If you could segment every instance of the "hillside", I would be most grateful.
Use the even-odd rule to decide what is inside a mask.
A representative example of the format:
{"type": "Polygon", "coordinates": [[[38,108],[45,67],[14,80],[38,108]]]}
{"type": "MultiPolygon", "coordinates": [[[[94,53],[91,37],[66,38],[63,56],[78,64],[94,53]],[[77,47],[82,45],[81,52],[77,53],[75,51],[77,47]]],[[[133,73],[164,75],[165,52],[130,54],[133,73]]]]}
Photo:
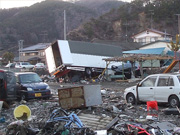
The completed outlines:
{"type": "Polygon", "coordinates": [[[68,34],[68,39],[75,40],[92,41],[90,40],[96,39],[107,40],[126,41],[126,36],[127,34],[127,39],[130,43],[132,41],[131,36],[147,28],[151,28],[151,24],[153,29],[156,29],[165,32],[165,31],[170,34],[175,35],[178,33],[178,18],[176,14],[180,14],[180,4],[179,0],[162,0],[154,1],[153,3],[148,0],[136,0],[132,2],[122,6],[118,9],[114,9],[107,13],[101,16],[97,19],[92,19],[88,22],[80,26],[79,28],[72,31],[68,34]],[[152,25],[151,22],[151,17],[152,19],[152,25]]]}
{"type": "MultiPolygon", "coordinates": [[[[6,51],[10,51],[17,52],[18,46],[18,40],[24,40],[24,46],[33,45],[40,42],[52,42],[57,39],[64,39],[64,10],[66,10],[66,19],[67,33],[76,28],[81,24],[87,21],[91,18],[97,18],[101,11],[103,12],[108,12],[111,8],[116,8],[118,4],[114,5],[114,4],[107,6],[103,8],[103,4],[107,2],[107,0],[101,0],[101,2],[95,2],[93,8],[89,7],[87,9],[87,2],[84,6],[82,3],[76,2],[75,3],[65,2],[58,0],[47,0],[40,3],[35,4],[29,7],[8,9],[0,10],[0,48],[2,48],[6,51]]],[[[119,5],[124,4],[118,1],[119,5]]]]}

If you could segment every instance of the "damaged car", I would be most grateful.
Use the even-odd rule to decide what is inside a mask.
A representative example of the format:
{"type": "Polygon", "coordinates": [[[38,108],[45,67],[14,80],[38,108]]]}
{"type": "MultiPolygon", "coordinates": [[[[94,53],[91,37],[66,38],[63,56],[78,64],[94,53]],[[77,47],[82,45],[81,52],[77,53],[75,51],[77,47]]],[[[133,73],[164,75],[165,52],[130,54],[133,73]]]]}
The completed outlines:
{"type": "Polygon", "coordinates": [[[15,74],[16,76],[17,83],[19,84],[19,90],[17,92],[18,99],[23,100],[27,100],[37,98],[42,98],[47,99],[51,97],[51,92],[50,88],[48,84],[42,81],[38,74],[33,72],[20,72],[15,74]]]}
{"type": "Polygon", "coordinates": [[[136,101],[143,101],[143,102],[150,101],[155,101],[163,103],[170,103],[168,104],[172,107],[175,107],[180,105],[180,74],[154,74],[148,76],[140,82],[135,86],[130,87],[125,89],[124,96],[127,102],[130,103],[134,104],[136,101]],[[137,99],[138,97],[138,100],[137,99]]]}

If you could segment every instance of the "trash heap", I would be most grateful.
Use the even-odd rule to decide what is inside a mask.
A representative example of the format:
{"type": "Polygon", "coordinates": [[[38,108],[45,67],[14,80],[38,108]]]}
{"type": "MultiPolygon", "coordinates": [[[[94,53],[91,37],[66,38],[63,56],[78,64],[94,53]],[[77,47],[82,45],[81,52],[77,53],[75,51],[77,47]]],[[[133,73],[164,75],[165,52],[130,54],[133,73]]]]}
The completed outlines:
{"type": "MultiPolygon", "coordinates": [[[[65,111],[69,112],[75,111],[73,112],[78,115],[78,116],[84,125],[94,131],[98,135],[141,135],[171,135],[180,134],[179,108],[168,108],[168,106],[163,104],[158,104],[157,108],[152,106],[148,108],[146,103],[143,103],[135,105],[129,104],[124,100],[123,95],[123,91],[117,91],[110,88],[102,88],[101,91],[102,100],[102,104],[87,107],[75,108],[70,108],[65,111]]],[[[28,106],[31,110],[31,117],[28,121],[28,126],[32,128],[32,129],[36,129],[41,130],[49,118],[53,110],[60,107],[59,101],[53,98],[49,100],[30,100],[29,102],[23,101],[19,102],[15,102],[8,107],[10,108],[3,108],[1,112],[0,125],[0,135],[5,135],[7,131],[9,124],[18,120],[14,118],[13,112],[16,107],[23,104],[28,106]]],[[[61,123],[57,122],[56,127],[49,133],[43,133],[49,135],[54,134],[53,130],[57,130],[60,125],[64,126],[65,122],[61,123]]],[[[66,131],[66,134],[70,134],[70,131],[66,131]]],[[[77,132],[72,134],[79,134],[77,132]]],[[[64,132],[60,134],[65,134],[64,132]]],[[[26,126],[26,124],[23,125],[26,126]]]]}

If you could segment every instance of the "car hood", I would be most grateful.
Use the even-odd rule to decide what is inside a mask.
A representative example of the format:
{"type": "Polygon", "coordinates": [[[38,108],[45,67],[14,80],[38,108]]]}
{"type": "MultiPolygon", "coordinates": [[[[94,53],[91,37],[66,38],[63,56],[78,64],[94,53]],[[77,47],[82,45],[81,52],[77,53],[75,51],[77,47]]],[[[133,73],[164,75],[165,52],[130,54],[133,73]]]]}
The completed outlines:
{"type": "Polygon", "coordinates": [[[24,87],[35,89],[46,89],[48,85],[49,84],[47,84],[43,82],[40,82],[36,83],[26,83],[20,84],[24,87]]]}
{"type": "Polygon", "coordinates": [[[136,86],[132,86],[127,88],[124,90],[127,91],[136,90],[136,86]]]}

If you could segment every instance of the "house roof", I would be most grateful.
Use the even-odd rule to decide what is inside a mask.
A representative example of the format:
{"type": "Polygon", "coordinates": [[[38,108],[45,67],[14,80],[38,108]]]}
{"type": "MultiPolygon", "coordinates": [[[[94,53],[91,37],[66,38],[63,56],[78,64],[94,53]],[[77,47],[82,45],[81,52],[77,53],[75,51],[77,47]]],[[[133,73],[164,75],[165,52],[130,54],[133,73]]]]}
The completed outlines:
{"type": "Polygon", "coordinates": [[[167,59],[171,59],[174,57],[170,56],[165,56],[150,54],[140,54],[142,55],[138,54],[131,54],[127,56],[117,57],[104,59],[102,60],[109,61],[115,61],[116,62],[123,61],[127,62],[125,61],[133,61],[131,62],[137,61],[152,60],[158,60],[167,59]]]}
{"type": "Polygon", "coordinates": [[[136,34],[131,36],[133,38],[138,35],[144,32],[144,31],[148,31],[159,34],[163,36],[166,35],[166,36],[170,36],[172,35],[165,32],[160,31],[153,29],[151,29],[147,28],[147,29],[140,32],[136,34]]]}
{"type": "Polygon", "coordinates": [[[150,45],[155,44],[159,42],[170,43],[170,41],[165,40],[167,41],[163,40],[156,40],[158,41],[148,43],[148,44],[143,45],[139,48],[145,47],[150,45]]]}
{"type": "Polygon", "coordinates": [[[95,39],[94,38],[93,43],[98,43],[105,44],[114,45],[122,48],[122,51],[125,51],[139,49],[142,45],[140,43],[134,42],[123,42],[117,41],[107,40],[103,40],[95,39]]]}
{"type": "Polygon", "coordinates": [[[115,46],[108,44],[92,43],[88,42],[76,41],[68,41],[69,43],[70,48],[71,52],[71,53],[75,53],[86,54],[91,55],[106,56],[114,57],[117,56],[122,56],[122,51],[121,47],[115,46]]]}
{"type": "Polygon", "coordinates": [[[27,47],[22,49],[22,51],[26,52],[24,51],[30,51],[43,50],[46,48],[51,44],[49,43],[38,43],[38,44],[27,47]]]}
{"type": "Polygon", "coordinates": [[[161,47],[163,48],[157,48],[147,49],[137,50],[125,51],[122,53],[127,54],[152,54],[161,55],[163,52],[165,48],[165,47],[161,47]]]}

